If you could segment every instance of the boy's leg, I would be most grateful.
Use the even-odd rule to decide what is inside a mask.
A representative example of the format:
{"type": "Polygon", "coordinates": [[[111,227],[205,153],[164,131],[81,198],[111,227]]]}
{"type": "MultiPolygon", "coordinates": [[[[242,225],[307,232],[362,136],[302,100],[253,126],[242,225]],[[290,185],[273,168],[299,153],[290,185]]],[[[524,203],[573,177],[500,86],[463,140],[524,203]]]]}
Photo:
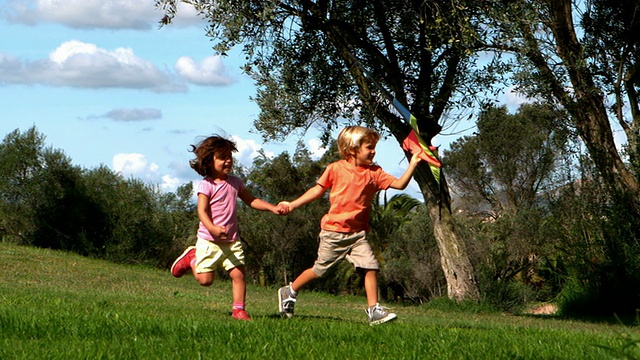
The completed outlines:
{"type": "Polygon", "coordinates": [[[364,285],[367,299],[368,306],[370,307],[375,306],[378,302],[378,289],[377,278],[378,270],[373,270],[365,269],[364,281],[364,285]]]}
{"type": "Polygon", "coordinates": [[[366,312],[369,318],[370,325],[375,325],[384,323],[396,319],[397,315],[394,313],[389,312],[383,307],[378,304],[377,289],[378,291],[377,282],[377,276],[378,270],[364,269],[365,275],[365,279],[364,279],[368,305],[366,312]]]}
{"type": "Polygon", "coordinates": [[[309,268],[302,273],[292,282],[290,286],[293,291],[297,293],[297,292],[307,284],[319,278],[319,276],[314,272],[312,268],[309,268]]]}
{"type": "Polygon", "coordinates": [[[318,237],[319,241],[318,256],[313,267],[304,271],[289,285],[281,287],[278,291],[278,297],[280,314],[289,318],[293,317],[297,292],[308,283],[323,276],[327,271],[345,258],[349,250],[349,246],[354,242],[351,239],[351,234],[338,233],[330,231],[322,230],[318,237]]]}
{"type": "Polygon", "coordinates": [[[290,285],[282,286],[278,291],[278,296],[279,310],[281,315],[290,318],[294,316],[294,307],[296,300],[297,292],[308,283],[320,277],[314,272],[312,268],[310,268],[302,272],[290,285]]]}
{"type": "Polygon", "coordinates": [[[375,325],[396,319],[396,314],[387,312],[386,309],[378,304],[378,289],[377,276],[379,269],[379,264],[373,253],[369,243],[366,239],[366,234],[362,234],[363,236],[359,237],[354,244],[351,252],[347,258],[354,266],[363,270],[365,275],[364,282],[368,306],[366,312],[369,318],[370,325],[375,325]]]}

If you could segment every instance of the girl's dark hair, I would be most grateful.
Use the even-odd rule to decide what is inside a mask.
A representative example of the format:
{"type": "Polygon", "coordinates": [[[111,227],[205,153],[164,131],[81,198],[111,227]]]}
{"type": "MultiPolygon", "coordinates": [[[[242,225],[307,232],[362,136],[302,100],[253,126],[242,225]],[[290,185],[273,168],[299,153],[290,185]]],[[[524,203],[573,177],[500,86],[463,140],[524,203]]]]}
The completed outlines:
{"type": "Polygon", "coordinates": [[[189,161],[190,166],[199,174],[202,176],[207,176],[208,169],[211,165],[215,154],[217,158],[224,159],[228,156],[230,157],[233,152],[237,152],[237,148],[235,142],[229,140],[217,135],[213,135],[206,138],[197,144],[191,146],[190,152],[195,154],[196,158],[189,161]]]}

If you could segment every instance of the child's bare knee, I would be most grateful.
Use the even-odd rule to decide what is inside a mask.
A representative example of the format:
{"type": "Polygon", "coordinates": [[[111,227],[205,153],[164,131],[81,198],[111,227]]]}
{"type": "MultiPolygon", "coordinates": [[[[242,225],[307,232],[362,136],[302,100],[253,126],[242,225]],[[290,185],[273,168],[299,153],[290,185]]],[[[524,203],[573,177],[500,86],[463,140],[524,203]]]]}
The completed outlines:
{"type": "Polygon", "coordinates": [[[203,275],[196,277],[196,279],[201,286],[205,286],[207,287],[212,285],[214,281],[215,277],[211,274],[205,274],[207,275],[203,275]]]}

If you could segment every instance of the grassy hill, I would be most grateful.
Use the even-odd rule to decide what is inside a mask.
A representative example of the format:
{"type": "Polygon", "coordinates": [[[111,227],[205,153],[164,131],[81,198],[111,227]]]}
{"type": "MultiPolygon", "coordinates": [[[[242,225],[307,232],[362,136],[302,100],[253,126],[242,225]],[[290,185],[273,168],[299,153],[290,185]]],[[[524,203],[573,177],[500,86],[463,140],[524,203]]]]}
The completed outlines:
{"type": "Polygon", "coordinates": [[[276,289],[249,285],[247,309],[255,321],[241,323],[230,318],[231,284],[223,279],[209,288],[200,287],[190,276],[175,280],[168,271],[136,266],[124,266],[67,253],[0,243],[0,359],[265,359],[585,359],[640,358],[640,332],[637,326],[570,321],[547,316],[517,316],[479,310],[472,306],[454,306],[447,302],[436,302],[417,307],[390,304],[400,320],[375,327],[367,326],[364,298],[303,292],[299,295],[294,319],[282,319],[277,314],[276,289]]]}

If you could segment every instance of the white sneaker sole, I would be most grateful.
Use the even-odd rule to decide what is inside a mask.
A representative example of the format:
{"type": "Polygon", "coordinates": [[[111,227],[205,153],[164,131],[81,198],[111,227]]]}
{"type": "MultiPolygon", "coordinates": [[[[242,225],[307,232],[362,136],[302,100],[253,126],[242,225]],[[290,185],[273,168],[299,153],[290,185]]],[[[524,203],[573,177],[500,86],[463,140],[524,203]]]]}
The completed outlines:
{"type": "Polygon", "coordinates": [[[381,319],[375,321],[371,321],[369,325],[372,326],[378,325],[381,324],[397,319],[397,315],[394,313],[390,313],[389,315],[381,319]]]}

